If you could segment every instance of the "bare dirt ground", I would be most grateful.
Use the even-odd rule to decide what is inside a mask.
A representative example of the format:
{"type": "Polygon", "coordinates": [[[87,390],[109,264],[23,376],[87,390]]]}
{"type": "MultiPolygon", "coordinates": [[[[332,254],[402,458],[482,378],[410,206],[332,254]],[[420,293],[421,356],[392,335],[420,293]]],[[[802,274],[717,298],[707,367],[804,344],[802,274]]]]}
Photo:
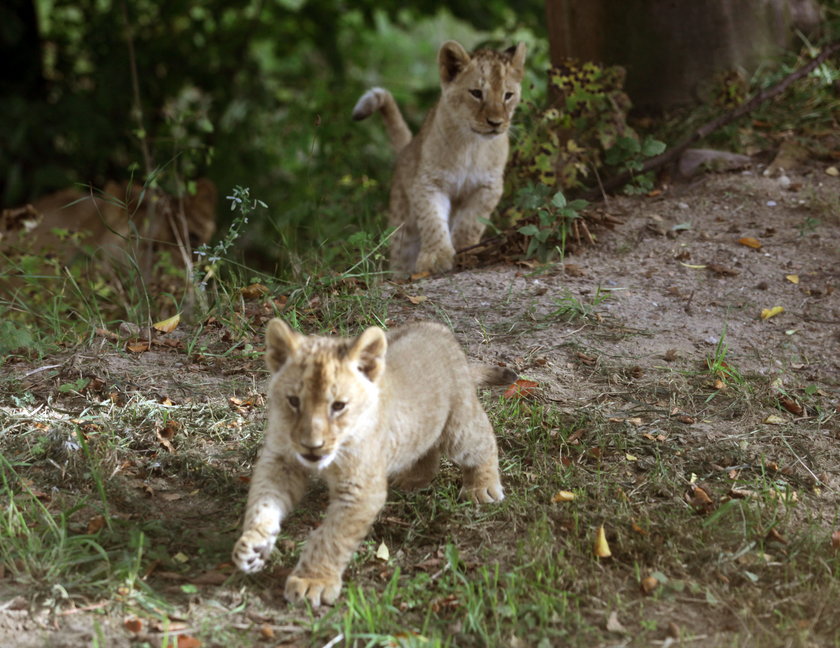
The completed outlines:
{"type": "MultiPolygon", "coordinates": [[[[840,493],[840,180],[817,168],[790,177],[790,187],[755,171],[703,177],[692,184],[676,186],[658,198],[613,198],[605,208],[624,223],[599,235],[599,244],[548,268],[503,264],[385,288],[391,325],[424,317],[450,323],[471,358],[506,363],[537,384],[533,397],[567,414],[611,421],[616,433],[641,443],[670,445],[675,463],[685,461],[685,479],[771,462],[804,491],[819,491],[819,513],[827,530],[837,527],[840,493]],[[765,319],[761,312],[776,306],[785,310],[765,319]]],[[[102,403],[117,391],[108,407],[138,407],[135,422],[122,431],[124,444],[155,462],[102,468],[104,476],[122,489],[123,499],[111,497],[113,515],[124,522],[156,520],[171,555],[179,548],[198,567],[186,577],[162,568],[147,570],[179,603],[168,617],[192,630],[223,610],[228,623],[265,640],[266,645],[306,645],[306,635],[281,600],[282,569],[254,580],[230,579],[229,566],[215,564],[232,544],[247,485],[242,482],[257,446],[262,422],[262,361],[258,356],[191,360],[176,348],[155,347],[147,353],[127,354],[104,342],[87,350],[4,366],[3,403],[25,393],[34,394],[29,421],[37,421],[38,403],[50,403],[69,416],[84,417],[87,402],[56,390],[79,377],[99,378],[102,403]],[[172,435],[164,422],[141,412],[142,399],[171,400],[180,428],[172,435]],[[202,462],[159,451],[167,440],[177,448],[191,447],[202,462]],[[246,430],[235,443],[220,441],[224,425],[246,430]],[[195,554],[198,545],[213,558],[203,562],[195,554]]],[[[0,646],[158,645],[164,628],[148,625],[133,635],[120,617],[96,612],[110,608],[96,599],[64,608],[34,605],[61,592],[37,592],[0,577],[0,646]]],[[[733,620],[712,628],[708,617],[662,604],[660,615],[705,638],[702,645],[724,645],[733,620]]],[[[61,497],[62,470],[46,465],[33,478],[56,508],[61,497]]],[[[224,335],[209,328],[204,338],[210,350],[224,335]]],[[[633,618],[622,619],[630,633],[616,642],[632,645],[633,618]]],[[[305,513],[297,520],[308,523],[313,514],[305,513]]]]}

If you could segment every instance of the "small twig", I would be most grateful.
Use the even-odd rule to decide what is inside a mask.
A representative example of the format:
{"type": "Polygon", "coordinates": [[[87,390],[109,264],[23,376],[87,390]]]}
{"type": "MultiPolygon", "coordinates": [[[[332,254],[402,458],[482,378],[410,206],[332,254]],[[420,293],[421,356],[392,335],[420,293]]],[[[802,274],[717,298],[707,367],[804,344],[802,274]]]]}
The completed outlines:
{"type": "Polygon", "coordinates": [[[835,42],[827,47],[815,58],[795,71],[773,86],[761,91],[745,102],[733,109],[700,126],[693,132],[674,146],[659,155],[646,160],[640,169],[634,172],[626,171],[608,180],[597,190],[591,190],[584,194],[584,198],[591,199],[597,198],[600,193],[608,191],[624,185],[636,175],[660,168],[680,155],[693,144],[715,131],[752,111],[759,105],[783,92],[794,82],[804,77],[834,54],[840,50],[840,42],[835,42]]]}
{"type": "Polygon", "coordinates": [[[24,374],[24,377],[28,377],[37,373],[48,370],[63,366],[60,364],[54,364],[52,365],[48,365],[37,368],[28,372],[24,374]]]}
{"type": "Polygon", "coordinates": [[[325,644],[323,648],[331,648],[336,645],[345,638],[342,632],[335,637],[327,643],[325,644]]]}

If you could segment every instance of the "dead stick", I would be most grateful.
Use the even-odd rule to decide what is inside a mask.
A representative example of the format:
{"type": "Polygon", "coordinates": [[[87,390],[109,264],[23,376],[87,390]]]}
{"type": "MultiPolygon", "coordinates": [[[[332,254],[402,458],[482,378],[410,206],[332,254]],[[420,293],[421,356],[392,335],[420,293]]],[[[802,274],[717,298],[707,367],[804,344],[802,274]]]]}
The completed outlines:
{"type": "Polygon", "coordinates": [[[634,173],[624,172],[606,181],[600,189],[587,192],[584,197],[591,200],[596,198],[603,192],[609,191],[625,184],[637,173],[641,174],[659,168],[677,157],[694,143],[722,127],[734,121],[755,109],[758,105],[772,98],[785,91],[792,83],[808,74],[840,49],[840,42],[835,42],[827,47],[815,58],[786,77],[775,85],[759,92],[747,101],[728,112],[699,127],[687,137],[671,148],[659,155],[646,160],[640,169],[634,173]]]}

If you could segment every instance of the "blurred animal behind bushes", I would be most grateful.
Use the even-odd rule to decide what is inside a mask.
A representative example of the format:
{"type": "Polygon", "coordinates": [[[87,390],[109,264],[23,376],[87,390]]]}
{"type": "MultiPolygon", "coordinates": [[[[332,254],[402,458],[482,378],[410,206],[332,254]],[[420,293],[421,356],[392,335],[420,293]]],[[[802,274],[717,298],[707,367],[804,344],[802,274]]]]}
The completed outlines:
{"type": "Polygon", "coordinates": [[[0,293],[8,293],[10,288],[17,288],[31,276],[29,270],[44,271],[38,266],[46,264],[62,274],[64,268],[86,261],[86,274],[100,274],[111,280],[122,270],[133,268],[147,286],[159,283],[165,274],[181,275],[189,265],[192,249],[210,240],[216,228],[217,189],[209,179],[195,181],[194,192],[178,197],[157,189],[150,189],[133,182],[108,182],[101,191],[70,188],[44,196],[22,207],[3,210],[0,216],[0,256],[4,261],[0,271],[0,293]]]}

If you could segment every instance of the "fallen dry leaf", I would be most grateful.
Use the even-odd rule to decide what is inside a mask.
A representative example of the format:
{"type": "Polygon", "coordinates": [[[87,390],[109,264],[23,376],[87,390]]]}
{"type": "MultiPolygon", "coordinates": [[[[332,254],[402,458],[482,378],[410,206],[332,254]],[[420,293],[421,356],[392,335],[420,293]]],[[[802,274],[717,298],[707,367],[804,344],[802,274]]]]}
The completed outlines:
{"type": "Polygon", "coordinates": [[[840,550],[840,530],[837,530],[832,533],[831,540],[831,546],[834,551],[840,550]]]}
{"type": "Polygon", "coordinates": [[[136,634],[141,632],[143,627],[142,621],[135,617],[124,620],[124,627],[130,632],[136,634]]]}
{"type": "Polygon", "coordinates": [[[171,453],[175,453],[175,449],[169,438],[163,435],[160,430],[156,430],[156,435],[160,443],[171,453]]]}
{"type": "Polygon", "coordinates": [[[142,353],[148,351],[150,347],[150,343],[147,341],[138,341],[140,342],[129,343],[125,346],[127,350],[133,353],[142,353]]]}
{"type": "Polygon", "coordinates": [[[554,494],[551,500],[554,503],[571,501],[575,499],[575,494],[570,491],[561,490],[554,494]]]}
{"type": "Polygon", "coordinates": [[[714,503],[708,486],[691,483],[685,495],[685,499],[690,506],[699,512],[709,512],[714,509],[714,503]]]}
{"type": "Polygon", "coordinates": [[[792,399],[786,396],[780,396],[778,399],[780,405],[785,409],[791,413],[798,416],[802,415],[804,412],[804,408],[799,403],[792,399]]]}
{"type": "Polygon", "coordinates": [[[427,271],[425,271],[416,273],[410,275],[410,280],[413,281],[417,281],[417,280],[429,277],[431,273],[427,271]]]}
{"type": "Polygon", "coordinates": [[[590,356],[580,352],[576,352],[576,357],[584,364],[590,366],[595,365],[597,361],[597,357],[590,356]]]}
{"type": "Polygon", "coordinates": [[[774,541],[778,542],[782,544],[787,544],[788,542],[782,534],[778,532],[775,527],[771,528],[766,537],[767,541],[774,541]]]}
{"type": "Polygon", "coordinates": [[[163,333],[169,333],[175,330],[180,322],[180,313],[178,313],[173,316],[164,320],[157,322],[153,324],[153,328],[163,333]]]}
{"type": "Polygon", "coordinates": [[[240,293],[245,300],[252,300],[257,299],[269,292],[269,290],[265,285],[258,283],[254,283],[247,286],[240,288],[240,293]]]}
{"type": "Polygon", "coordinates": [[[782,425],[786,423],[786,420],[782,417],[775,414],[771,414],[765,418],[763,422],[766,424],[775,425],[782,425]]]}
{"type": "Polygon", "coordinates": [[[200,640],[190,635],[178,635],[177,638],[173,644],[173,648],[200,648],[202,644],[200,640]]]}
{"type": "Polygon", "coordinates": [[[596,533],[596,539],[593,551],[594,555],[600,558],[609,558],[612,554],[609,545],[607,541],[604,526],[602,523],[599,527],[596,533]]]}
{"type": "Polygon", "coordinates": [[[714,263],[710,263],[705,266],[708,270],[719,276],[737,276],[739,272],[722,265],[714,263]]]}
{"type": "Polygon", "coordinates": [[[728,493],[729,497],[736,499],[754,499],[758,497],[758,493],[752,490],[746,489],[736,488],[732,488],[728,493]]]}
{"type": "Polygon", "coordinates": [[[100,336],[112,341],[119,341],[119,336],[115,333],[111,332],[106,329],[102,328],[96,328],[95,333],[100,336]]]}
{"type": "Polygon", "coordinates": [[[390,553],[388,548],[386,544],[382,541],[378,547],[375,555],[377,559],[384,561],[388,561],[390,557],[390,553]]]}
{"type": "Polygon", "coordinates": [[[742,245],[755,249],[759,249],[763,246],[760,241],[753,237],[743,237],[739,238],[737,242],[742,245]]]}
{"type": "Polygon", "coordinates": [[[87,534],[92,535],[96,533],[102,529],[105,525],[106,521],[103,515],[97,515],[90,518],[87,527],[87,534]]]}
{"type": "Polygon", "coordinates": [[[606,625],[606,630],[610,632],[616,633],[623,634],[627,632],[626,628],[622,625],[618,619],[617,611],[612,611],[609,616],[606,625]]]}
{"type": "Polygon", "coordinates": [[[271,639],[275,638],[275,632],[272,626],[264,622],[260,629],[260,634],[262,638],[267,639],[271,639]]]}
{"type": "Polygon", "coordinates": [[[585,434],[587,430],[583,428],[579,428],[572,433],[567,439],[567,443],[571,445],[575,445],[579,444],[580,438],[585,434]]]}
{"type": "Polygon", "coordinates": [[[794,284],[798,284],[799,282],[799,276],[796,274],[789,274],[784,277],[788,280],[788,281],[794,284]]]}
{"type": "Polygon", "coordinates": [[[827,167],[825,171],[827,175],[834,177],[836,177],[840,176],[840,169],[834,166],[829,166],[831,167],[827,167]]]}
{"type": "Polygon", "coordinates": [[[427,296],[414,296],[406,295],[407,299],[414,305],[418,305],[424,302],[428,299],[427,296]]]}
{"type": "Polygon", "coordinates": [[[525,398],[532,395],[534,391],[539,385],[537,382],[524,379],[519,379],[511,384],[504,393],[503,397],[507,399],[516,398],[525,398]]]}
{"type": "Polygon", "coordinates": [[[766,320],[784,312],[785,311],[784,307],[780,306],[776,306],[769,309],[762,309],[760,316],[761,318],[766,320]]]}

